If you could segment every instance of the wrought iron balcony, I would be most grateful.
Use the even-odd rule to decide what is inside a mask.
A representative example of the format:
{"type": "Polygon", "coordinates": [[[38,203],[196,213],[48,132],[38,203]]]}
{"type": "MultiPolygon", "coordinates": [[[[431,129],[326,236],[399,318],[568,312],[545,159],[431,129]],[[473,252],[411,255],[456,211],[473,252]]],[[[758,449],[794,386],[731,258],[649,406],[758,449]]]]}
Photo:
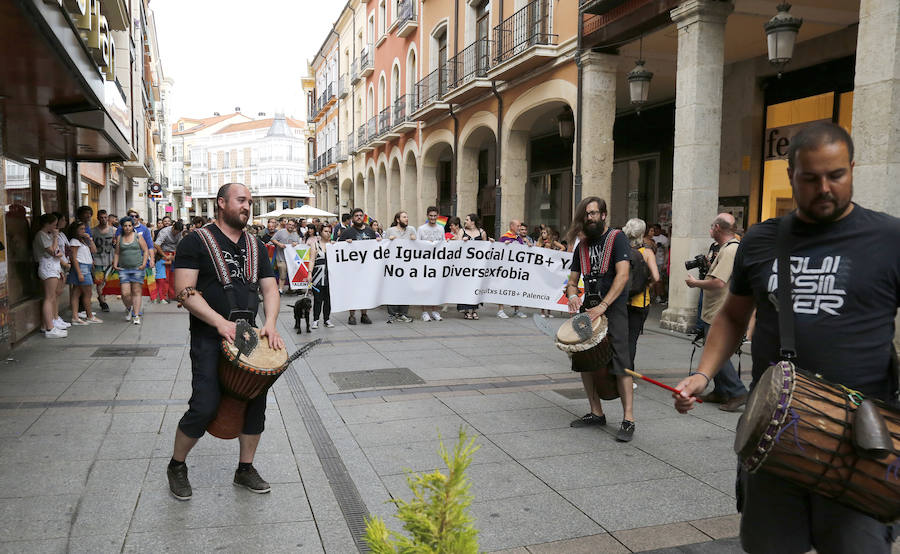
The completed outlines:
{"type": "Polygon", "coordinates": [[[347,148],[346,149],[348,154],[351,155],[356,153],[356,145],[354,133],[350,132],[347,136],[346,144],[347,148]]]}
{"type": "Polygon", "coordinates": [[[373,63],[374,53],[373,45],[370,43],[362,50],[359,60],[359,73],[360,77],[365,78],[371,75],[374,71],[374,67],[373,63]]]}
{"type": "Polygon", "coordinates": [[[335,152],[335,161],[338,163],[345,162],[348,158],[348,152],[343,142],[339,141],[334,148],[335,152]]]}
{"type": "Polygon", "coordinates": [[[397,34],[401,37],[406,37],[412,34],[418,28],[416,9],[417,1],[413,0],[400,0],[398,7],[398,21],[397,34]]]}
{"type": "Polygon", "coordinates": [[[379,113],[378,132],[378,137],[383,136],[391,127],[391,110],[390,105],[383,110],[379,113]]]}
{"type": "Polygon", "coordinates": [[[349,89],[348,82],[346,73],[345,75],[341,75],[338,81],[338,97],[342,99],[348,95],[349,89]]]}
{"type": "Polygon", "coordinates": [[[430,108],[441,102],[448,91],[448,74],[447,67],[443,66],[433,71],[417,83],[414,101],[415,110],[417,117],[426,115],[431,112],[430,108]]]}
{"type": "Polygon", "coordinates": [[[402,134],[417,127],[416,122],[410,117],[414,107],[413,104],[414,96],[409,94],[399,97],[394,101],[393,110],[392,130],[398,134],[402,134]]]}
{"type": "Polygon", "coordinates": [[[446,100],[450,102],[461,103],[482,92],[482,89],[490,87],[490,83],[487,79],[489,70],[491,66],[491,53],[492,41],[480,37],[448,61],[449,75],[449,89],[446,95],[446,100]]]}
{"type": "Polygon", "coordinates": [[[494,63],[499,64],[508,61],[536,45],[556,45],[557,35],[552,34],[552,0],[533,0],[494,28],[494,42],[495,48],[494,63]]]}

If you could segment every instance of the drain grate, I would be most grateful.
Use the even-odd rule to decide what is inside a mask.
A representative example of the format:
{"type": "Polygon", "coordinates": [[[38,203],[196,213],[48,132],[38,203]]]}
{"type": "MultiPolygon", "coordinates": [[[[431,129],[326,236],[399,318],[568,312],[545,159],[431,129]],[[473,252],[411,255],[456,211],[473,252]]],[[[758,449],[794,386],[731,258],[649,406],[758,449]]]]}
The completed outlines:
{"type": "Polygon", "coordinates": [[[553,393],[554,392],[566,398],[574,400],[577,399],[586,399],[587,397],[585,391],[581,388],[564,388],[562,389],[553,389],[553,393]]]}
{"type": "Polygon", "coordinates": [[[335,372],[328,374],[340,390],[348,390],[425,384],[423,379],[407,368],[386,368],[382,369],[341,372],[335,372]]]}
{"type": "Polygon", "coordinates": [[[366,521],[369,515],[367,508],[339,453],[294,368],[290,368],[283,375],[298,408],[317,455],[355,543],[359,552],[371,552],[364,540],[366,521]]]}
{"type": "Polygon", "coordinates": [[[91,357],[156,357],[160,347],[144,346],[105,346],[96,349],[93,353],[91,357]]]}

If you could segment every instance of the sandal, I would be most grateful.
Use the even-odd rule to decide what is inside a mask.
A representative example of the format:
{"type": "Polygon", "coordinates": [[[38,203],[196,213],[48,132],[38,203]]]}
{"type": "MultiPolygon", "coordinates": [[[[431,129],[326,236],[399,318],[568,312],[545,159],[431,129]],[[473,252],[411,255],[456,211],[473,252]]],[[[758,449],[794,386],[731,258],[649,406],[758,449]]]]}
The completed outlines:
{"type": "Polygon", "coordinates": [[[464,319],[467,320],[471,320],[472,318],[470,313],[466,312],[464,314],[464,319]]]}
{"type": "Polygon", "coordinates": [[[473,312],[472,315],[472,319],[474,320],[478,320],[479,318],[477,312],[473,312]]]}

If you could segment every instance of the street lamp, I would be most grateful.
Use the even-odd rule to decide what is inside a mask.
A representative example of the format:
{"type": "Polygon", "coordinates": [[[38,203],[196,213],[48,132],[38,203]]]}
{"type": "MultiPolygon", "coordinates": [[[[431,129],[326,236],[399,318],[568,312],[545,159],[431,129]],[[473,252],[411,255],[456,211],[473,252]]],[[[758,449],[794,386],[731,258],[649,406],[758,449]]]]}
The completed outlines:
{"type": "Polygon", "coordinates": [[[635,66],[627,75],[627,79],[629,83],[629,89],[631,104],[635,106],[638,116],[640,113],[641,107],[648,101],[650,82],[654,74],[644,68],[645,60],[642,59],[642,43],[643,37],[641,37],[640,42],[639,58],[636,62],[635,66]]]}
{"type": "Polygon", "coordinates": [[[771,64],[778,67],[778,75],[780,78],[785,65],[790,62],[797,35],[802,24],[802,18],[792,16],[789,12],[791,4],[783,2],[777,6],[777,14],[763,25],[767,36],[768,57],[771,64]]]}

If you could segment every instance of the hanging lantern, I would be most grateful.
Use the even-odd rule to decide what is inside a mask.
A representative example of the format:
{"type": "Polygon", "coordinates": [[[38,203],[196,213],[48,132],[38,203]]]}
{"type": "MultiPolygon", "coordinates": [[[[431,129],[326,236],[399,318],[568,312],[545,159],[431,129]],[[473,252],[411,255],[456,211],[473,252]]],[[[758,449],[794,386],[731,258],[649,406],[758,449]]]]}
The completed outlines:
{"type": "Polygon", "coordinates": [[[645,60],[638,59],[635,66],[627,75],[627,79],[629,83],[629,88],[631,104],[637,107],[637,113],[640,113],[641,106],[647,102],[649,94],[650,82],[654,74],[644,68],[645,60]]]}
{"type": "Polygon", "coordinates": [[[778,67],[778,74],[780,78],[784,66],[791,61],[796,38],[802,23],[802,18],[795,17],[790,14],[791,4],[784,2],[777,6],[778,13],[763,26],[767,36],[768,57],[771,64],[778,67]]]}

